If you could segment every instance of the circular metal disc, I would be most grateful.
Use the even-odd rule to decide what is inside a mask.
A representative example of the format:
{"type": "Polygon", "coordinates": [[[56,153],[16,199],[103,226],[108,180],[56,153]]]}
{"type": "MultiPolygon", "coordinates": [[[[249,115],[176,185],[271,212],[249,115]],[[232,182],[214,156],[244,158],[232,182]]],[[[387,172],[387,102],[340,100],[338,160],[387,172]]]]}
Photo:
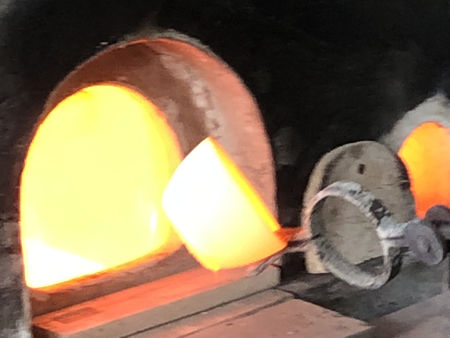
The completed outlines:
{"type": "Polygon", "coordinates": [[[429,265],[434,265],[440,263],[444,257],[444,249],[442,240],[430,224],[424,220],[418,220],[415,222],[411,222],[405,229],[404,235],[410,249],[419,260],[429,265]]]}

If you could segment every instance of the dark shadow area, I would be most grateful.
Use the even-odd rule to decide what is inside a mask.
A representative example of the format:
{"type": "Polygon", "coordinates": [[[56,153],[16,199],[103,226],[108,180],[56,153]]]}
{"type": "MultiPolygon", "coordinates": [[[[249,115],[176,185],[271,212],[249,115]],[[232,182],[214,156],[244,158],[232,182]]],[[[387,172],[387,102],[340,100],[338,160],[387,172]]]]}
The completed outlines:
{"type": "MultiPolygon", "coordinates": [[[[269,2],[253,0],[190,0],[70,1],[22,1],[9,1],[0,11],[0,77],[5,80],[0,87],[1,120],[5,124],[28,123],[18,116],[11,117],[4,109],[17,110],[16,116],[24,109],[39,109],[50,91],[71,69],[90,56],[144,26],[157,26],[178,31],[199,39],[236,70],[255,96],[263,113],[267,130],[271,138],[283,127],[292,128],[297,136],[295,146],[300,150],[292,152],[291,166],[280,165],[278,171],[280,218],[284,225],[298,224],[298,209],[309,174],[315,162],[326,152],[339,145],[360,140],[375,140],[392,126],[402,113],[414,107],[439,88],[449,89],[446,70],[450,59],[450,9],[447,1],[403,0],[387,1],[295,1],[269,2]]],[[[7,126],[0,129],[8,134],[7,126]]],[[[295,147],[288,143],[285,147],[295,147]]]]}
{"type": "Polygon", "coordinates": [[[430,267],[418,262],[406,259],[400,272],[394,279],[378,290],[362,290],[351,286],[329,274],[320,274],[314,275],[303,273],[297,274],[295,282],[293,279],[279,288],[292,293],[298,298],[321,306],[351,317],[366,321],[371,321],[384,315],[391,313],[439,294],[446,288],[445,281],[445,275],[449,262],[445,261],[438,265],[430,267]]]}

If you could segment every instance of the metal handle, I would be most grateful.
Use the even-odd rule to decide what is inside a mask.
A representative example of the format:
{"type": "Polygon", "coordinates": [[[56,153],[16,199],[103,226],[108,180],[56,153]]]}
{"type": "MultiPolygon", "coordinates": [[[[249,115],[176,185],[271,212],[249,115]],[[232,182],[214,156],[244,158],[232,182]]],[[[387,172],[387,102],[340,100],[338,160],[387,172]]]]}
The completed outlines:
{"type": "Polygon", "coordinates": [[[320,191],[308,202],[303,210],[302,219],[302,227],[292,229],[288,232],[290,238],[286,249],[270,257],[255,268],[252,268],[252,273],[258,273],[281,258],[284,253],[290,252],[303,251],[310,242],[314,244],[321,261],[329,272],[351,285],[365,289],[377,289],[384,285],[399,272],[401,265],[401,254],[408,248],[420,260],[429,265],[437,264],[443,260],[445,252],[443,238],[450,239],[450,209],[444,206],[433,206],[427,213],[425,219],[416,218],[404,223],[398,223],[392,218],[389,209],[377,198],[358,183],[346,181],[337,181],[320,191]],[[326,226],[321,220],[315,219],[314,210],[328,197],[340,198],[357,207],[376,227],[376,232],[381,244],[383,265],[376,271],[371,271],[363,267],[364,263],[357,265],[350,263],[334,246],[326,235],[326,226]]]}

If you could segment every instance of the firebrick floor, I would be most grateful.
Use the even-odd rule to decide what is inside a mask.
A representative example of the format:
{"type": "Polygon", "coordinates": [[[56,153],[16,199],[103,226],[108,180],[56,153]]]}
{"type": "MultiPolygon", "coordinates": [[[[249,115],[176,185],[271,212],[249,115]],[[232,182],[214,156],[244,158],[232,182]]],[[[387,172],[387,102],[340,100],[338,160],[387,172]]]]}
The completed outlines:
{"type": "Polygon", "coordinates": [[[381,289],[371,291],[355,289],[327,274],[297,276],[296,280],[279,287],[280,290],[270,290],[189,318],[152,331],[143,333],[135,338],[152,337],[162,338],[167,337],[186,337],[195,338],[218,337],[246,337],[254,336],[262,338],[275,337],[372,337],[376,338],[387,337],[399,338],[422,337],[449,337],[450,327],[450,293],[447,289],[448,285],[448,260],[434,267],[427,267],[406,257],[403,268],[397,277],[381,289]]]}

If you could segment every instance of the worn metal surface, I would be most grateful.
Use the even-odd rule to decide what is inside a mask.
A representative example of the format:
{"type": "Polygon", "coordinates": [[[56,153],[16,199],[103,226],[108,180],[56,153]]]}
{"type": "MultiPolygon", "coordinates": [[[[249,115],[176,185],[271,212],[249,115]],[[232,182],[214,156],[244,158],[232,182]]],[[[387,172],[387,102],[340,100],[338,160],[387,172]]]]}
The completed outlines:
{"type": "Polygon", "coordinates": [[[339,181],[334,183],[322,190],[311,199],[304,209],[302,224],[309,225],[310,233],[312,240],[317,248],[318,254],[322,262],[329,271],[339,278],[355,286],[368,289],[375,289],[382,286],[398,272],[401,263],[400,254],[401,252],[399,248],[388,245],[382,240],[391,234],[390,230],[395,229],[395,222],[392,220],[390,211],[385,207],[381,201],[365,190],[359,184],[352,182],[339,181]],[[328,197],[336,197],[341,198],[357,207],[377,228],[377,233],[381,240],[381,244],[383,251],[383,263],[379,270],[369,271],[351,263],[337,250],[325,234],[326,230],[323,223],[319,222],[315,219],[314,210],[318,204],[328,197]]]}
{"type": "Polygon", "coordinates": [[[306,205],[303,211],[302,227],[298,228],[290,240],[287,248],[280,253],[269,258],[251,271],[253,273],[259,273],[271,264],[275,264],[282,254],[289,252],[304,251],[310,243],[315,246],[320,259],[329,272],[350,284],[365,289],[376,289],[382,286],[398,272],[401,264],[401,247],[404,241],[400,245],[394,240],[402,237],[404,227],[402,224],[398,225],[391,217],[391,212],[384,206],[382,202],[369,192],[363,189],[361,185],[355,182],[337,181],[317,193],[306,205]],[[315,210],[323,200],[330,197],[340,198],[356,206],[364,216],[368,218],[376,227],[377,232],[383,252],[383,264],[370,270],[361,267],[352,263],[335,247],[330,238],[326,236],[326,224],[316,217],[315,210]]]}
{"type": "Polygon", "coordinates": [[[405,240],[408,247],[419,260],[428,265],[435,265],[441,262],[444,258],[444,243],[443,239],[433,226],[425,219],[416,219],[409,222],[405,228],[404,233],[405,240]]]}
{"type": "MultiPolygon", "coordinates": [[[[401,254],[404,249],[408,249],[422,262],[429,265],[439,264],[444,258],[445,251],[443,239],[445,235],[441,235],[439,225],[444,231],[448,230],[450,210],[444,206],[438,206],[428,212],[425,219],[415,218],[405,223],[397,223],[391,216],[391,212],[384,206],[382,202],[369,192],[363,189],[360,184],[353,182],[338,181],[321,190],[309,201],[303,212],[303,223],[309,231],[309,240],[315,244],[320,258],[327,269],[336,276],[352,285],[368,289],[373,289],[381,287],[398,272],[401,262],[401,254]],[[380,272],[369,272],[350,262],[338,251],[330,240],[325,235],[327,230],[324,223],[314,217],[314,212],[316,207],[327,197],[338,197],[356,206],[376,227],[376,231],[383,249],[383,265],[380,272]]],[[[305,238],[304,232],[300,232],[297,239],[294,235],[292,242],[305,238]]]]}
{"type": "Polygon", "coordinates": [[[430,223],[436,227],[441,235],[446,239],[450,239],[450,208],[442,205],[435,205],[429,209],[426,213],[425,217],[430,223]]]}
{"type": "MultiPolygon", "coordinates": [[[[364,141],[347,144],[337,148],[324,155],[316,165],[310,177],[309,183],[304,196],[304,205],[320,191],[336,181],[349,181],[358,183],[373,194],[378,199],[392,212],[392,217],[396,223],[403,223],[415,217],[414,204],[414,199],[411,193],[408,177],[404,166],[396,155],[383,145],[375,142],[364,141]]],[[[326,235],[330,242],[348,261],[354,265],[382,256],[383,254],[375,226],[358,208],[340,198],[327,198],[317,207],[314,217],[315,222],[323,224],[326,235]]],[[[320,259],[314,243],[311,244],[305,254],[307,271],[311,273],[322,273],[327,272],[320,259]]]]}

